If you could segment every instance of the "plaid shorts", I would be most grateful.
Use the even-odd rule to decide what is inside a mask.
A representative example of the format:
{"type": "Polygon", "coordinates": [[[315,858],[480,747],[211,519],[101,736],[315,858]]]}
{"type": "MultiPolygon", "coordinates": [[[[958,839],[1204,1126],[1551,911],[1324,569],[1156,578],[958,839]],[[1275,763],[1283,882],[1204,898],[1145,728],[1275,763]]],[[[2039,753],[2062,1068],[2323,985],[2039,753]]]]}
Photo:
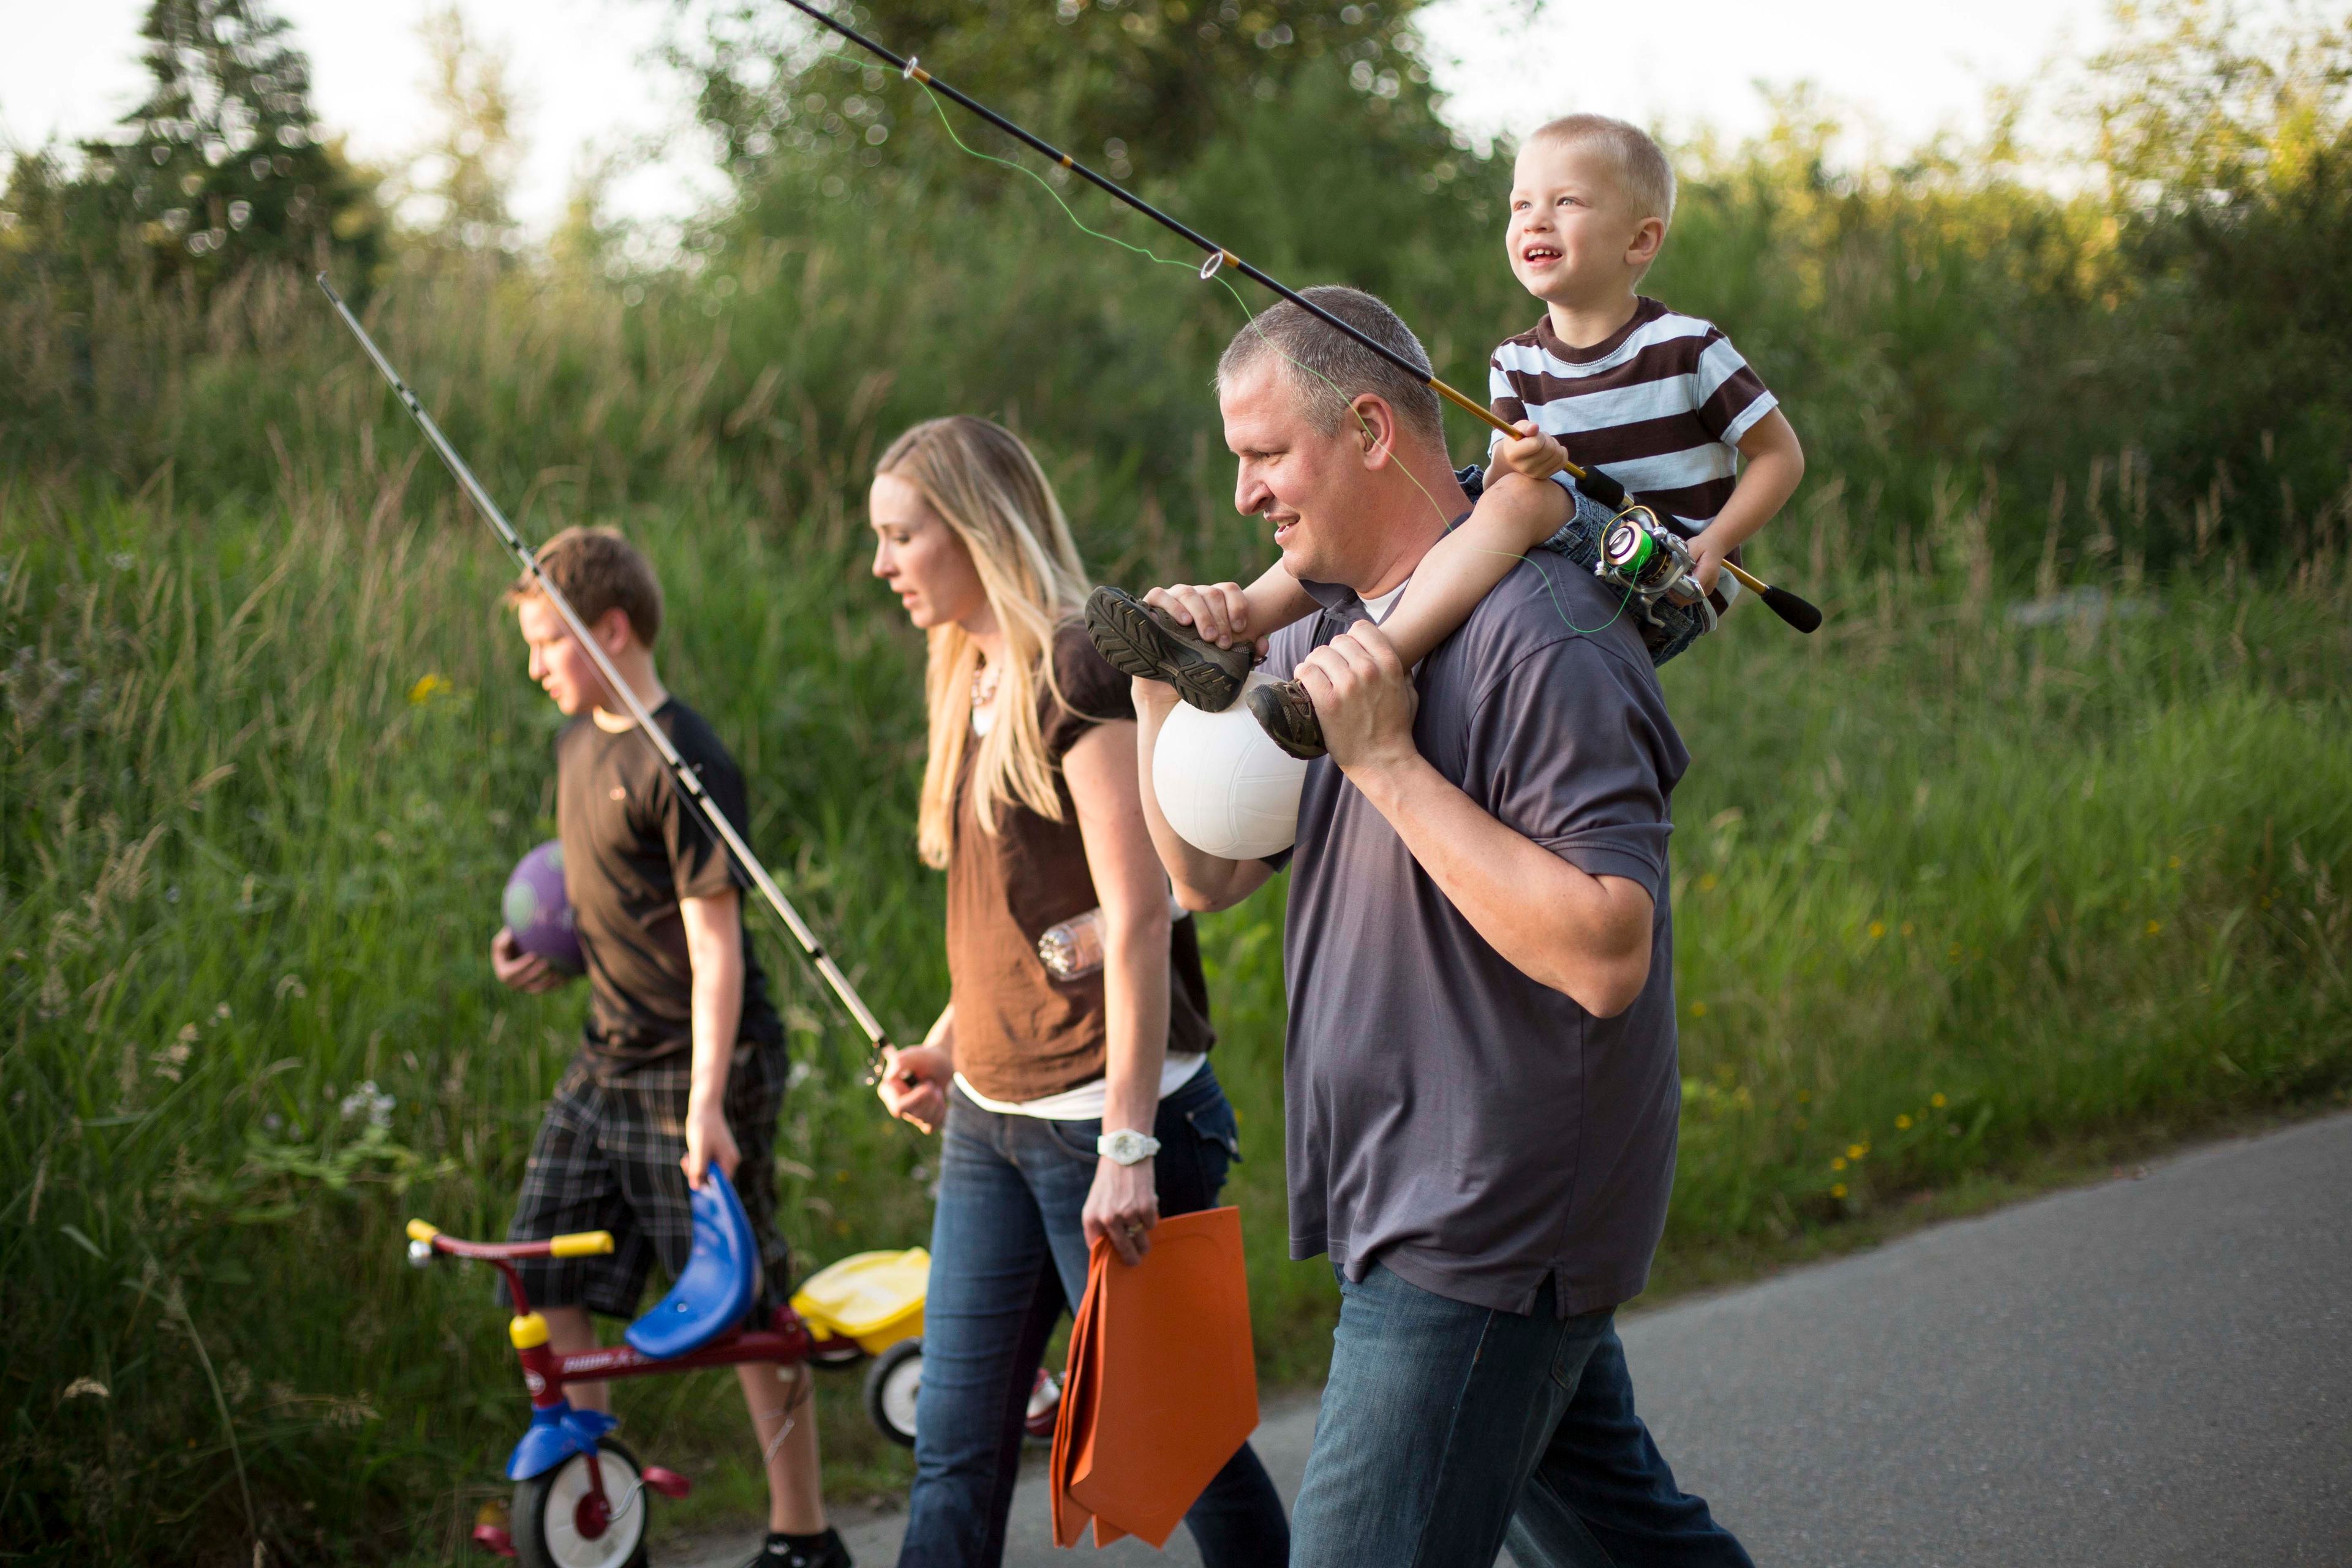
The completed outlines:
{"type": "MultiPolygon", "coordinates": [[[[604,1228],[614,1237],[614,1253],[585,1258],[526,1260],[517,1266],[534,1306],[580,1306],[621,1319],[636,1316],[650,1267],[657,1258],[672,1279],[685,1268],[692,1248],[689,1190],[680,1163],[687,1152],[683,1128],[691,1081],[690,1058],[685,1052],[623,1072],[601,1066],[584,1052],[574,1059],[555,1089],[529,1158],[508,1240],[520,1241],[604,1228]]],[[[777,1193],[773,1150],[787,1068],[782,1048],[739,1046],[730,1070],[722,1109],[742,1159],[732,1178],[760,1247],[763,1265],[757,1310],[762,1315],[790,1294],[789,1252],[775,1228],[777,1193]]]]}

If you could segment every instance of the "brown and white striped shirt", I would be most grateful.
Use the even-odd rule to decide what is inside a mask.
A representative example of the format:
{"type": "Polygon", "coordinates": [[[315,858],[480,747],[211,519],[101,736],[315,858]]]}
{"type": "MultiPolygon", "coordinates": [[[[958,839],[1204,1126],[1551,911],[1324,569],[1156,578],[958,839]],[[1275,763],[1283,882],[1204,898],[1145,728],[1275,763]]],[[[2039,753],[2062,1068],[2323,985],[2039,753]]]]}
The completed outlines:
{"type": "Polygon", "coordinates": [[[1700,531],[1726,504],[1736,485],[1738,440],[1778,403],[1722,331],[1708,321],[1675,312],[1657,300],[1642,297],[1630,321],[1591,348],[1570,349],[1556,335],[1549,319],[1497,346],[1490,363],[1490,399],[1496,415],[1508,421],[1529,420],[1561,442],[1574,462],[1602,468],[1687,536],[1700,531]]]}

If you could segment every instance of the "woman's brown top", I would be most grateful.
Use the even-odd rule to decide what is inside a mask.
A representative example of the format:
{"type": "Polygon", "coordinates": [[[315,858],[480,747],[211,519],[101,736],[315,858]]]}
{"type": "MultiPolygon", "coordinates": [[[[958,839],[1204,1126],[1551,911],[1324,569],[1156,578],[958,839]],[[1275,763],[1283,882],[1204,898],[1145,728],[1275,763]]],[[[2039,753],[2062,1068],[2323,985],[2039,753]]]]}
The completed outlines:
{"type": "MultiPolygon", "coordinates": [[[[1058,628],[1052,653],[1063,702],[1040,682],[1040,729],[1055,773],[1063,821],[1055,823],[1015,800],[1000,805],[993,835],[982,831],[971,783],[979,737],[968,737],[958,781],[947,892],[947,934],[957,1069],[982,1096],[1016,1104],[1062,1092],[1104,1076],[1107,1041],[1104,972],[1067,981],[1055,980],[1037,953],[1037,941],[1049,928],[1098,906],[1075,806],[1059,770],[1062,759],[1087,731],[1103,722],[1135,719],[1129,681],[1099,656],[1077,622],[1058,628]]],[[[1213,1041],[1194,922],[1176,921],[1171,947],[1170,1052],[1205,1052],[1213,1041]]]]}

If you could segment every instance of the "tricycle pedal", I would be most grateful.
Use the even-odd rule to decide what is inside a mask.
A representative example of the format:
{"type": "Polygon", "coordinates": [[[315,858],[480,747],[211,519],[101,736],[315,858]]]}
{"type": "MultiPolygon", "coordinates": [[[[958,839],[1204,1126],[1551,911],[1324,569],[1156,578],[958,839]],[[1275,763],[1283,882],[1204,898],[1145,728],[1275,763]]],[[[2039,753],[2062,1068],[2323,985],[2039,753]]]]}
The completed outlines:
{"type": "Polygon", "coordinates": [[[642,1471],[641,1479],[645,1486],[673,1500],[685,1498],[690,1491],[692,1483],[688,1477],[660,1466],[649,1465],[642,1471]]]}

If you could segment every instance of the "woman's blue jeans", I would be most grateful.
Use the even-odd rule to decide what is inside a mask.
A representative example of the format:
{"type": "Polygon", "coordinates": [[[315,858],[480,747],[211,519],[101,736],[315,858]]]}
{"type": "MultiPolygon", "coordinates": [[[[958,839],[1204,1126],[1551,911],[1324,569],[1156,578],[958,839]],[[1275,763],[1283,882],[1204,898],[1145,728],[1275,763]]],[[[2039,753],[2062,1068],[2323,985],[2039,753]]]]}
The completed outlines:
{"type": "MultiPolygon", "coordinates": [[[[1045,1344],[1062,1315],[1082,1298],[1088,1270],[1081,1213],[1097,1169],[1097,1121],[1051,1121],[984,1110],[959,1090],[951,1092],[941,1156],[917,1417],[916,1470],[899,1568],[995,1568],[1002,1561],[1022,1445],[1024,1415],[1045,1344]]],[[[1195,1078],[1160,1104],[1154,1133],[1162,1145],[1154,1164],[1161,1214],[1170,1216],[1213,1206],[1238,1146],[1235,1118],[1211,1068],[1204,1066],[1195,1078]]],[[[1185,1518],[1207,1568],[1273,1568],[1288,1561],[1288,1531],[1280,1498],[1253,1450],[1245,1444],[1212,1481],[1185,1518]]]]}

